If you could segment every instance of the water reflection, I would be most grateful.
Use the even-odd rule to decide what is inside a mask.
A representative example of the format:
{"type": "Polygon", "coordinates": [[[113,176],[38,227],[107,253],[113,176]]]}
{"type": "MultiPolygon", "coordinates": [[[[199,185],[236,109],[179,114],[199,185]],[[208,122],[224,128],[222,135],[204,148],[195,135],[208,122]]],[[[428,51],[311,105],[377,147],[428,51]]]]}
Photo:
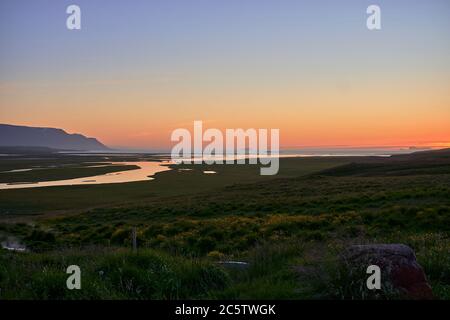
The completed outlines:
{"type": "Polygon", "coordinates": [[[152,176],[156,173],[171,170],[167,165],[169,162],[144,162],[141,161],[137,162],[114,162],[110,164],[111,166],[116,165],[134,165],[140,167],[138,169],[116,172],[100,175],[72,179],[48,181],[33,183],[28,182],[24,183],[0,183],[0,189],[11,189],[30,188],[41,187],[58,186],[79,185],[100,184],[119,183],[141,181],[153,180],[152,176]]]}

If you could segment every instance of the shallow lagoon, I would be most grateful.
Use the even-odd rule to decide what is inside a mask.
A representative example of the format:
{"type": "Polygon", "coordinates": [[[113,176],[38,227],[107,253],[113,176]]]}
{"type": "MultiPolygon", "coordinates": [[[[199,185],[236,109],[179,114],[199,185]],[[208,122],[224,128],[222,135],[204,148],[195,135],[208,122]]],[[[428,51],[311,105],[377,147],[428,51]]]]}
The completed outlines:
{"type": "Polygon", "coordinates": [[[16,189],[27,188],[44,187],[57,186],[80,185],[99,184],[120,183],[142,181],[155,179],[152,176],[159,172],[167,171],[172,169],[168,166],[169,162],[151,162],[139,161],[137,162],[113,162],[108,165],[134,165],[139,167],[139,169],[129,170],[116,172],[100,175],[71,179],[38,182],[36,183],[0,183],[0,189],[16,189]]]}

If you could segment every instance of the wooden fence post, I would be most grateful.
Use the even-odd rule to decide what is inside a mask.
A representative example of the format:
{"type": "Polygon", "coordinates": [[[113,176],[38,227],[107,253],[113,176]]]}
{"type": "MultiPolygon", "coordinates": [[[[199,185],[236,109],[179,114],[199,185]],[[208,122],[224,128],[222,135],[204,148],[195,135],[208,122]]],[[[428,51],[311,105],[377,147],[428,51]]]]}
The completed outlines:
{"type": "Polygon", "coordinates": [[[136,253],[137,251],[137,232],[136,227],[133,227],[132,230],[132,240],[133,252],[136,253]]]}

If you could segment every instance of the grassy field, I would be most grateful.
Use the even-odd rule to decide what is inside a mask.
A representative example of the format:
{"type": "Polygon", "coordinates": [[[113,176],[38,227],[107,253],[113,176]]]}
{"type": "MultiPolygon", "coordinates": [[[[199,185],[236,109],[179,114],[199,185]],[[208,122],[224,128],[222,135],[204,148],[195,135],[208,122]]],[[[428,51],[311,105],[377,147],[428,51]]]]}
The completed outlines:
{"type": "Polygon", "coordinates": [[[107,185],[58,187],[0,191],[0,235],[11,237],[27,245],[29,251],[24,253],[0,251],[0,298],[61,299],[94,298],[158,299],[203,298],[343,299],[392,298],[385,296],[373,296],[354,286],[360,279],[348,279],[340,270],[338,254],[350,244],[375,243],[403,243],[413,247],[438,299],[450,299],[450,176],[448,155],[421,157],[416,156],[388,159],[366,158],[286,158],[281,160],[280,174],[274,177],[259,176],[259,167],[246,165],[220,166],[184,166],[158,173],[154,181],[107,185]],[[65,290],[65,267],[76,263],[83,269],[83,291],[65,290]],[[216,262],[229,260],[245,261],[250,264],[244,269],[226,268],[216,262]],[[131,228],[137,228],[138,253],[131,252],[131,228]],[[205,175],[202,170],[215,170],[217,174],[205,175]]]}
{"type": "MultiPolygon", "coordinates": [[[[259,171],[259,166],[251,165],[201,165],[178,165],[175,170],[161,172],[156,174],[157,180],[150,181],[100,185],[55,187],[27,189],[0,190],[0,219],[19,217],[25,215],[36,215],[72,212],[105,206],[118,205],[135,205],[139,203],[149,203],[165,197],[191,195],[203,192],[209,192],[213,193],[222,188],[236,184],[263,181],[268,181],[278,178],[300,176],[342,164],[347,163],[348,159],[332,158],[317,159],[303,158],[299,159],[287,158],[281,160],[281,166],[280,173],[276,176],[260,176],[259,171]],[[204,174],[204,170],[215,170],[218,174],[208,175],[204,174]],[[187,168],[192,171],[178,171],[187,168]]],[[[82,164],[79,158],[63,160],[64,167],[54,170],[67,171],[66,177],[72,173],[72,169],[66,165],[70,164],[79,168],[82,164]]],[[[70,178],[79,177],[80,170],[96,170],[100,169],[116,171],[114,167],[79,169],[70,178]]],[[[122,158],[114,157],[113,161],[138,161],[146,158],[138,157],[122,158]]],[[[30,166],[29,161],[25,164],[17,164],[13,169],[30,166]]],[[[40,165],[53,165],[54,161],[46,163],[39,159],[40,165]]],[[[95,157],[89,161],[101,161],[95,157]]],[[[46,181],[45,177],[39,181],[46,181]]]]}

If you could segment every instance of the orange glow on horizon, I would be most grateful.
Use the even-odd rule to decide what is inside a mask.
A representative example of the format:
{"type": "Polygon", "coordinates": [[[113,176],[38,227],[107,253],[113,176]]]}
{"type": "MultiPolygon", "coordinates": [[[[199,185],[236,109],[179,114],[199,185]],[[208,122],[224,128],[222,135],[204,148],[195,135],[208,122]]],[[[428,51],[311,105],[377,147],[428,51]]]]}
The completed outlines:
{"type": "Polygon", "coordinates": [[[21,88],[16,92],[11,92],[12,88],[0,88],[1,103],[11,107],[1,109],[0,122],[21,125],[58,127],[70,133],[79,133],[95,138],[112,147],[149,148],[169,148],[173,145],[170,141],[171,132],[178,128],[192,129],[194,120],[203,120],[205,127],[223,129],[230,128],[255,128],[280,129],[280,143],[282,147],[305,146],[413,146],[450,147],[450,100],[446,78],[436,75],[441,81],[426,81],[418,78],[384,79],[373,78],[370,82],[354,83],[344,90],[323,82],[323,79],[295,82],[282,87],[268,87],[265,83],[233,88],[222,87],[205,91],[204,85],[193,84],[185,87],[175,84],[165,85],[158,91],[146,91],[144,83],[137,88],[118,83],[109,84],[106,89],[93,86],[63,87],[56,89],[52,86],[21,88]],[[69,96],[76,96],[76,99],[68,99],[69,96]]]}

